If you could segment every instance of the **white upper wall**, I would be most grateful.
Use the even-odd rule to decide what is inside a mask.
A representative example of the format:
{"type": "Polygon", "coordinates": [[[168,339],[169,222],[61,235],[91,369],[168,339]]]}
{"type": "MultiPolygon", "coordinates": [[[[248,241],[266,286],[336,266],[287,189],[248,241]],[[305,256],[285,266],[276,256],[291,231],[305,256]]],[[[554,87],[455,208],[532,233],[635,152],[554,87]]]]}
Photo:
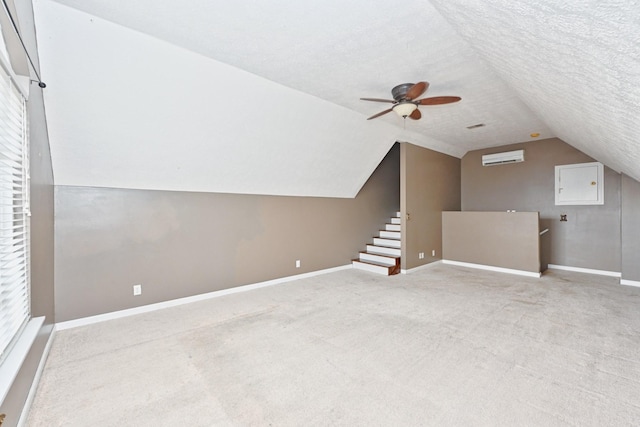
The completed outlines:
{"type": "MultiPolygon", "coordinates": [[[[47,85],[45,96],[56,185],[65,185],[214,192],[345,197],[354,197],[397,138],[403,135],[402,130],[383,122],[367,122],[361,114],[270,81],[154,38],[59,4],[47,0],[35,2],[42,76],[47,85]]],[[[421,138],[438,150],[461,156],[460,150],[437,141],[421,138]]]]}

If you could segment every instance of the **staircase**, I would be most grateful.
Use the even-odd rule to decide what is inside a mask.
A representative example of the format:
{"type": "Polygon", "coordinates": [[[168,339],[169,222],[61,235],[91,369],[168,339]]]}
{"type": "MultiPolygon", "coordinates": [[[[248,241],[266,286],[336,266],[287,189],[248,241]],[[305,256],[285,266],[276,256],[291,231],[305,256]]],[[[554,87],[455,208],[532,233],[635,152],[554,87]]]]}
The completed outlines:
{"type": "Polygon", "coordinates": [[[394,275],[400,273],[401,239],[401,213],[396,211],[396,216],[391,218],[389,223],[385,224],[385,229],[379,231],[379,236],[373,238],[373,244],[368,244],[365,251],[359,253],[359,258],[352,260],[352,267],[384,275],[394,275]]]}

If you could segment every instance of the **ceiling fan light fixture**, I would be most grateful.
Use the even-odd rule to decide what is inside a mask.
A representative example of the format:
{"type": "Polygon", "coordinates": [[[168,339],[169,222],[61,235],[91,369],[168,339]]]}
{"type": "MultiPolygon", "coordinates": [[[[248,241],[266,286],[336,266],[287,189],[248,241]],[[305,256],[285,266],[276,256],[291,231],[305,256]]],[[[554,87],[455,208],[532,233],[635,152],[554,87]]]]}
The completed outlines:
{"type": "Polygon", "coordinates": [[[406,119],[408,117],[414,120],[418,120],[423,116],[417,106],[427,105],[430,106],[448,104],[460,101],[462,98],[455,96],[440,96],[417,99],[421,97],[429,87],[429,82],[419,82],[415,84],[405,83],[397,86],[392,89],[393,100],[376,98],[360,98],[361,100],[377,102],[391,103],[393,106],[366,119],[369,120],[379,117],[393,111],[401,117],[406,119]]]}
{"type": "Polygon", "coordinates": [[[401,117],[405,118],[410,115],[418,108],[417,105],[411,102],[403,102],[405,103],[400,103],[396,105],[393,107],[393,111],[397,113],[401,117]]]}

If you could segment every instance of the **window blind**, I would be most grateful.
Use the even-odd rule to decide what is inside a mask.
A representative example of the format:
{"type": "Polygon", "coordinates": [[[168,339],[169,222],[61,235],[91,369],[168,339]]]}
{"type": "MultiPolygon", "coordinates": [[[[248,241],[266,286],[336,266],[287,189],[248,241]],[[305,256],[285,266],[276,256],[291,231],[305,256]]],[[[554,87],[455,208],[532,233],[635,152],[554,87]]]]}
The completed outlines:
{"type": "Polygon", "coordinates": [[[30,317],[29,276],[29,188],[28,131],[25,100],[3,68],[0,68],[0,364],[7,355],[13,342],[30,317]]]}

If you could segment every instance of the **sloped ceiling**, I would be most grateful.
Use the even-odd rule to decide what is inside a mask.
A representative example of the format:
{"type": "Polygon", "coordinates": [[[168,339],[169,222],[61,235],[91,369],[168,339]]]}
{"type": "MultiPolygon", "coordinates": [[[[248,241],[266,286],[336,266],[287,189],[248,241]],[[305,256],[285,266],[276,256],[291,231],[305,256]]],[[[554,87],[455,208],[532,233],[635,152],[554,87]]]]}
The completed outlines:
{"type": "Polygon", "coordinates": [[[640,1],[558,1],[554,0],[508,1],[431,0],[436,7],[462,36],[549,128],[560,138],[594,158],[640,181],[640,31],[640,1]]]}
{"type": "Polygon", "coordinates": [[[640,179],[640,145],[631,133],[638,128],[638,11],[636,2],[617,2],[621,10],[597,3],[564,2],[560,9],[550,1],[406,1],[401,4],[385,1],[262,2],[243,0],[233,2],[144,0],[34,0],[42,74],[48,85],[45,95],[56,184],[217,192],[353,197],[395,140],[407,141],[460,157],[465,151],[530,140],[534,131],[542,138],[557,136],[617,170],[640,179]],[[425,80],[431,83],[427,96],[456,95],[464,98],[457,104],[422,108],[421,121],[404,121],[393,113],[368,122],[365,118],[389,107],[385,104],[360,101],[360,97],[390,98],[393,85],[425,80]],[[487,125],[470,131],[467,126],[479,123],[487,125]]]}

